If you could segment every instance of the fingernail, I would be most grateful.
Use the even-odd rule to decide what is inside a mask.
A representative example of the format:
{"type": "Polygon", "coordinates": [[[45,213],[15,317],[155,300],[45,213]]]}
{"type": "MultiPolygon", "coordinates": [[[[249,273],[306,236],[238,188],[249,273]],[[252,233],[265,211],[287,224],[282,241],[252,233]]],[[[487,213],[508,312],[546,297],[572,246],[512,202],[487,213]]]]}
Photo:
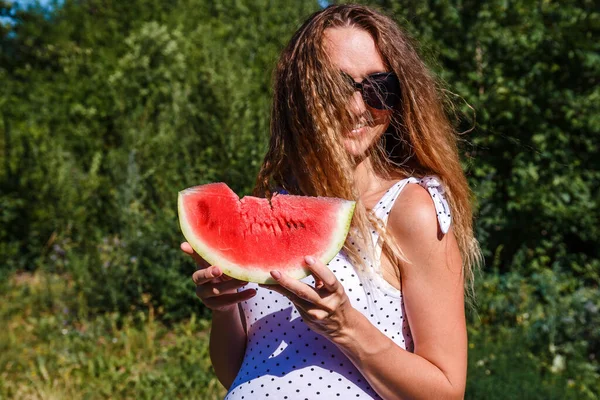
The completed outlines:
{"type": "Polygon", "coordinates": [[[281,273],[278,271],[275,270],[270,272],[272,277],[276,280],[279,280],[281,277],[281,273]]]}
{"type": "Polygon", "coordinates": [[[217,267],[213,267],[212,272],[211,270],[211,275],[214,277],[219,276],[221,273],[220,269],[217,267]]]}
{"type": "Polygon", "coordinates": [[[316,262],[314,258],[310,256],[306,256],[305,258],[305,262],[309,265],[312,265],[316,263],[314,262],[316,262]]]}

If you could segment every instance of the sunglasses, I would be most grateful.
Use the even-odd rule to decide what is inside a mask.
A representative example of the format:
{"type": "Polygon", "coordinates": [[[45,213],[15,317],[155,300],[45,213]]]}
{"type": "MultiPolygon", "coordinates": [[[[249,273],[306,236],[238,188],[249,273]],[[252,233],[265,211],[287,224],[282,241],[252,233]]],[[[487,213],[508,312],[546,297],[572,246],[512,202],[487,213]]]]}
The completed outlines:
{"type": "Polygon", "coordinates": [[[360,91],[364,102],[370,107],[379,110],[384,110],[391,109],[399,103],[401,94],[401,90],[399,80],[395,73],[391,72],[382,72],[369,75],[361,82],[356,82],[351,76],[342,71],[343,76],[351,84],[355,91],[360,91]]]}

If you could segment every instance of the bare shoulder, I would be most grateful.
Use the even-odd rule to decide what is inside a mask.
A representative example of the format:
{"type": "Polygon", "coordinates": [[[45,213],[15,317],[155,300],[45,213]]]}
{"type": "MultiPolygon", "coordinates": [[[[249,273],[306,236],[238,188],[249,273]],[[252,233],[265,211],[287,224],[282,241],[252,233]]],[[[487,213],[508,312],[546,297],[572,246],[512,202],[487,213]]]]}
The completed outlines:
{"type": "Polygon", "coordinates": [[[396,265],[402,278],[402,291],[405,304],[407,317],[415,345],[414,352],[438,367],[455,388],[458,396],[463,394],[466,380],[467,352],[467,339],[464,309],[464,290],[461,254],[452,228],[445,234],[441,233],[434,204],[429,192],[418,184],[409,184],[402,191],[393,206],[388,219],[388,227],[407,260],[396,265]]]}
{"type": "Polygon", "coordinates": [[[391,210],[388,221],[388,226],[398,241],[413,240],[419,241],[425,239],[434,240],[441,239],[441,232],[439,229],[435,208],[431,197],[428,191],[418,184],[408,184],[402,191],[391,210]]]}
{"type": "Polygon", "coordinates": [[[394,239],[410,262],[397,266],[402,268],[402,275],[406,276],[415,270],[416,265],[422,274],[424,269],[428,269],[433,273],[435,269],[449,269],[460,275],[462,264],[460,253],[452,228],[445,234],[442,233],[438,222],[437,213],[432,199],[428,191],[418,184],[408,184],[402,191],[391,210],[388,221],[388,227],[394,239]]]}

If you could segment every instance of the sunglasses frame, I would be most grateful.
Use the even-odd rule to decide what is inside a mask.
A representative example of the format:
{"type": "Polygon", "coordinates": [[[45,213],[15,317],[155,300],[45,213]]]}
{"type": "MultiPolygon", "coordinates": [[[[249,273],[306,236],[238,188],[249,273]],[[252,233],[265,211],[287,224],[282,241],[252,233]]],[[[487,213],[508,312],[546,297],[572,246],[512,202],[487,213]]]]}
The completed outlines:
{"type": "Polygon", "coordinates": [[[360,91],[364,102],[370,107],[379,110],[384,110],[391,109],[397,105],[400,101],[401,91],[399,80],[394,72],[380,72],[371,74],[367,76],[360,82],[356,82],[349,74],[342,72],[343,76],[350,82],[355,91],[360,91]],[[369,94],[376,96],[375,104],[369,94]],[[383,85],[386,90],[383,94],[380,89],[383,85]],[[365,92],[370,90],[370,94],[365,92]]]}

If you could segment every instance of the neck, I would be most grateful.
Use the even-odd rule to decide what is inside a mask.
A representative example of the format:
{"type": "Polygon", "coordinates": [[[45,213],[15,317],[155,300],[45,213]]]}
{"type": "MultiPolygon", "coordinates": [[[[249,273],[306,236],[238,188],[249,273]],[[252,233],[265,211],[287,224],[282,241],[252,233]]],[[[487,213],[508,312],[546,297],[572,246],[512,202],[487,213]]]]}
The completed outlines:
{"type": "Polygon", "coordinates": [[[358,192],[359,197],[367,197],[372,194],[378,194],[383,190],[387,190],[395,181],[407,177],[399,173],[398,174],[392,173],[392,176],[383,176],[376,172],[370,157],[366,157],[355,163],[354,174],[354,184],[358,192]]]}
{"type": "Polygon", "coordinates": [[[362,197],[371,193],[379,191],[385,184],[387,180],[379,176],[374,169],[370,157],[366,157],[355,165],[354,174],[354,183],[360,197],[362,197]]]}

